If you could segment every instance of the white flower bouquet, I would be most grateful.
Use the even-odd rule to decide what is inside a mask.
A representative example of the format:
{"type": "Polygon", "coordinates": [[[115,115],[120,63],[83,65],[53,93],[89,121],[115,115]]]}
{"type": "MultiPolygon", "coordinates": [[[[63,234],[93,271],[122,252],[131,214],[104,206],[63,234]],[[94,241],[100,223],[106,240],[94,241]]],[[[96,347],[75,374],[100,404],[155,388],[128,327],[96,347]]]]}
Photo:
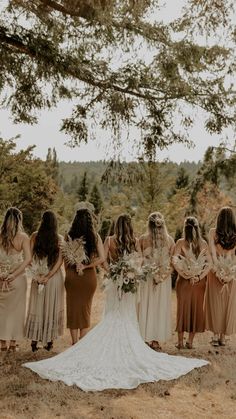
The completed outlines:
{"type": "Polygon", "coordinates": [[[148,259],[147,263],[143,265],[142,269],[141,278],[143,280],[151,280],[153,281],[153,285],[155,286],[164,281],[169,277],[172,271],[171,262],[171,260],[168,249],[163,249],[159,251],[155,249],[151,258],[148,259]]]}
{"type": "Polygon", "coordinates": [[[191,282],[193,284],[199,282],[199,278],[204,271],[205,271],[208,266],[210,270],[210,266],[207,258],[207,254],[205,249],[202,250],[198,256],[197,255],[196,257],[191,248],[188,250],[184,250],[184,255],[179,255],[173,256],[173,263],[176,268],[182,272],[184,276],[188,278],[191,282]]]}
{"type": "Polygon", "coordinates": [[[122,293],[136,293],[141,279],[140,274],[140,256],[135,252],[130,254],[126,254],[115,263],[110,265],[109,276],[116,285],[117,283],[117,290],[120,299],[122,297],[122,293]]]}
{"type": "MultiPolygon", "coordinates": [[[[76,267],[82,263],[86,263],[88,260],[88,258],[85,251],[84,244],[84,240],[81,238],[76,239],[72,240],[70,236],[68,236],[68,240],[61,243],[61,247],[62,255],[64,259],[65,263],[71,266],[76,266],[76,267]]],[[[79,270],[77,270],[78,274],[81,275],[83,274],[83,271],[79,270]]]]}
{"type": "Polygon", "coordinates": [[[47,262],[47,258],[39,259],[34,257],[30,264],[27,268],[27,272],[28,276],[32,278],[32,282],[33,281],[38,284],[38,294],[40,294],[44,291],[45,287],[45,285],[38,282],[38,279],[41,279],[39,278],[45,276],[48,274],[49,270],[47,262]]]}
{"type": "Polygon", "coordinates": [[[219,281],[223,284],[227,284],[233,280],[236,280],[236,256],[234,256],[230,258],[228,258],[222,255],[221,255],[217,257],[217,262],[214,263],[213,269],[219,281]]]}

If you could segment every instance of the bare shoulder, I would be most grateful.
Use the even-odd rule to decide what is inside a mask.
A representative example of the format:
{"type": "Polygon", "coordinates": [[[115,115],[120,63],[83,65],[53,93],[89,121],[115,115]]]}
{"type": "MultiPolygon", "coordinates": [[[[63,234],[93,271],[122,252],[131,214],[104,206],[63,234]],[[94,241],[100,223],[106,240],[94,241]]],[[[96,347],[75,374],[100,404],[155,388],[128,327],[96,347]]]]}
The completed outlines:
{"type": "Polygon", "coordinates": [[[184,242],[185,242],[184,238],[181,238],[177,240],[176,245],[176,246],[180,246],[178,247],[183,246],[184,242]]]}
{"type": "Polygon", "coordinates": [[[171,245],[175,244],[174,240],[172,236],[168,235],[168,240],[170,245],[171,245]]]}
{"type": "Polygon", "coordinates": [[[214,237],[216,233],[216,228],[211,228],[209,231],[209,235],[210,237],[214,237]]]}
{"type": "Polygon", "coordinates": [[[27,233],[23,232],[18,232],[16,238],[21,241],[23,242],[24,241],[29,241],[30,239],[27,233]]]}
{"type": "Polygon", "coordinates": [[[38,231],[36,231],[32,233],[30,237],[31,240],[35,240],[36,237],[38,233],[38,231]]]}

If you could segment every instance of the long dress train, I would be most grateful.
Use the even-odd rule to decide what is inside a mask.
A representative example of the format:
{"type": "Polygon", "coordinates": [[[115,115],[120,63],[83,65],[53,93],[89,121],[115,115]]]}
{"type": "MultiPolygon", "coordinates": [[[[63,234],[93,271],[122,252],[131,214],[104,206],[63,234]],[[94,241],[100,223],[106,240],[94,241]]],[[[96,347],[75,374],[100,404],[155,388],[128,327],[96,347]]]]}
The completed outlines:
{"type": "Polygon", "coordinates": [[[95,327],[79,342],[62,353],[52,358],[36,362],[27,363],[23,365],[43,377],[52,381],[62,381],[68,385],[76,385],[84,391],[99,391],[107,389],[130,389],[135,388],[141,383],[152,382],[162,380],[172,380],[186,374],[195,368],[207,365],[208,361],[178,356],[171,356],[164,353],[158,353],[149,348],[143,341],[139,331],[135,302],[136,295],[130,293],[124,294],[119,301],[116,287],[111,281],[107,290],[107,301],[103,320],[95,327]]]}

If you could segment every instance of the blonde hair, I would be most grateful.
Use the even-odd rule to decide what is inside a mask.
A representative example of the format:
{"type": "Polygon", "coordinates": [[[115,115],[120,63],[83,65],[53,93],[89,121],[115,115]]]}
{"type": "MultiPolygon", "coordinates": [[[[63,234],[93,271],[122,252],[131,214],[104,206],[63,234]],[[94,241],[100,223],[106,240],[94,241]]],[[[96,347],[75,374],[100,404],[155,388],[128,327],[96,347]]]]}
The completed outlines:
{"type": "Polygon", "coordinates": [[[199,225],[197,218],[192,216],[188,216],[185,220],[184,225],[184,232],[183,230],[184,239],[188,242],[190,247],[195,255],[196,256],[200,255],[201,244],[202,236],[201,238],[201,233],[199,225]]]}
{"type": "Polygon", "coordinates": [[[18,208],[14,207],[10,207],[6,212],[3,222],[1,226],[0,235],[0,242],[3,248],[8,252],[13,245],[13,241],[15,237],[18,232],[19,231],[23,230],[22,223],[22,214],[20,210],[18,208]]]}
{"type": "Polygon", "coordinates": [[[168,233],[167,229],[163,215],[159,212],[154,212],[149,215],[148,220],[148,229],[150,233],[152,242],[152,248],[154,249],[166,247],[168,244],[168,233]]]}

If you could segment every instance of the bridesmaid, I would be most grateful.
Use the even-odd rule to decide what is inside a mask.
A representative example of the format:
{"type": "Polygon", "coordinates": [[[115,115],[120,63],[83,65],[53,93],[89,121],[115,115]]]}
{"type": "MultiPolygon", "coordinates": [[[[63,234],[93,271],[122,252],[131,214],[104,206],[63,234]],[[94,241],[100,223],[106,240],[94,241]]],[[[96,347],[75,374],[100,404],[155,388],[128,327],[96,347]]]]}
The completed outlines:
{"type": "MultiPolygon", "coordinates": [[[[160,342],[166,342],[171,336],[172,331],[171,328],[171,273],[170,271],[168,278],[158,285],[154,285],[153,280],[150,280],[141,285],[141,290],[140,303],[138,309],[138,314],[140,330],[142,336],[145,342],[148,343],[151,348],[156,350],[161,349],[159,343],[160,342]]],[[[148,221],[148,232],[141,236],[139,240],[144,262],[144,264],[148,264],[153,256],[154,250],[157,254],[157,258],[164,256],[171,258],[174,247],[174,239],[168,234],[164,219],[161,213],[157,212],[149,214],[148,221]]]]}
{"type": "MultiPolygon", "coordinates": [[[[24,327],[26,303],[27,280],[24,273],[26,266],[31,262],[30,242],[28,236],[23,232],[22,221],[22,214],[20,210],[14,207],[10,207],[7,211],[0,230],[0,250],[2,265],[3,266],[4,258],[9,261],[11,268],[9,273],[5,275],[0,274],[0,331],[1,351],[7,351],[7,341],[9,341],[9,351],[15,351],[16,347],[16,340],[21,340],[24,336],[24,327]]],[[[0,273],[2,271],[0,266],[0,273]]]]}
{"type": "Polygon", "coordinates": [[[97,285],[97,280],[95,267],[103,263],[104,259],[104,251],[102,241],[100,237],[95,231],[93,221],[93,217],[90,211],[86,208],[82,208],[77,211],[68,234],[68,236],[73,240],[83,237],[86,254],[88,258],[88,263],[84,263],[78,267],[65,264],[66,274],[65,284],[66,290],[67,312],[67,326],[70,330],[73,345],[88,332],[90,325],[91,309],[92,301],[97,285]],[[77,271],[78,268],[84,272],[80,276],[77,271]]]}
{"type": "Polygon", "coordinates": [[[53,346],[53,340],[63,334],[64,318],[64,278],[62,270],[62,256],[60,248],[60,242],[64,239],[58,235],[57,226],[57,220],[54,212],[48,210],[43,214],[41,223],[37,232],[34,232],[31,237],[31,247],[33,260],[37,265],[37,261],[45,260],[49,270],[47,275],[36,278],[32,282],[31,286],[30,299],[25,333],[26,337],[32,340],[31,345],[33,353],[38,350],[37,343],[39,340],[44,345],[45,349],[50,350],[53,346]],[[42,292],[39,294],[38,289],[39,283],[45,286],[42,292]]]}
{"type": "MultiPolygon", "coordinates": [[[[224,285],[217,277],[213,271],[210,271],[207,282],[205,302],[206,325],[206,329],[212,331],[214,334],[211,344],[214,346],[225,346],[225,335],[230,335],[236,333],[236,281],[234,280],[225,285],[226,289],[223,289],[224,285]]],[[[209,233],[209,246],[213,261],[213,265],[216,263],[219,256],[223,256],[228,259],[235,258],[236,246],[236,223],[234,214],[231,208],[225,207],[220,210],[217,218],[216,227],[211,229],[209,233]]]]}
{"type": "Polygon", "coordinates": [[[193,340],[196,333],[201,333],[205,331],[205,320],[203,310],[203,306],[206,283],[206,276],[210,268],[211,263],[211,259],[207,243],[202,239],[198,222],[195,217],[187,217],[184,226],[183,238],[178,240],[175,246],[174,252],[174,256],[185,255],[184,250],[189,250],[191,248],[195,256],[199,256],[200,252],[205,249],[208,262],[207,266],[198,279],[199,281],[193,285],[190,280],[192,278],[190,272],[190,276],[186,276],[179,268],[173,260],[173,264],[178,274],[176,286],[177,302],[177,323],[176,330],[178,333],[178,344],[175,346],[179,349],[184,348],[183,342],[184,332],[188,332],[189,336],[185,346],[188,349],[192,349],[193,340]]]}

